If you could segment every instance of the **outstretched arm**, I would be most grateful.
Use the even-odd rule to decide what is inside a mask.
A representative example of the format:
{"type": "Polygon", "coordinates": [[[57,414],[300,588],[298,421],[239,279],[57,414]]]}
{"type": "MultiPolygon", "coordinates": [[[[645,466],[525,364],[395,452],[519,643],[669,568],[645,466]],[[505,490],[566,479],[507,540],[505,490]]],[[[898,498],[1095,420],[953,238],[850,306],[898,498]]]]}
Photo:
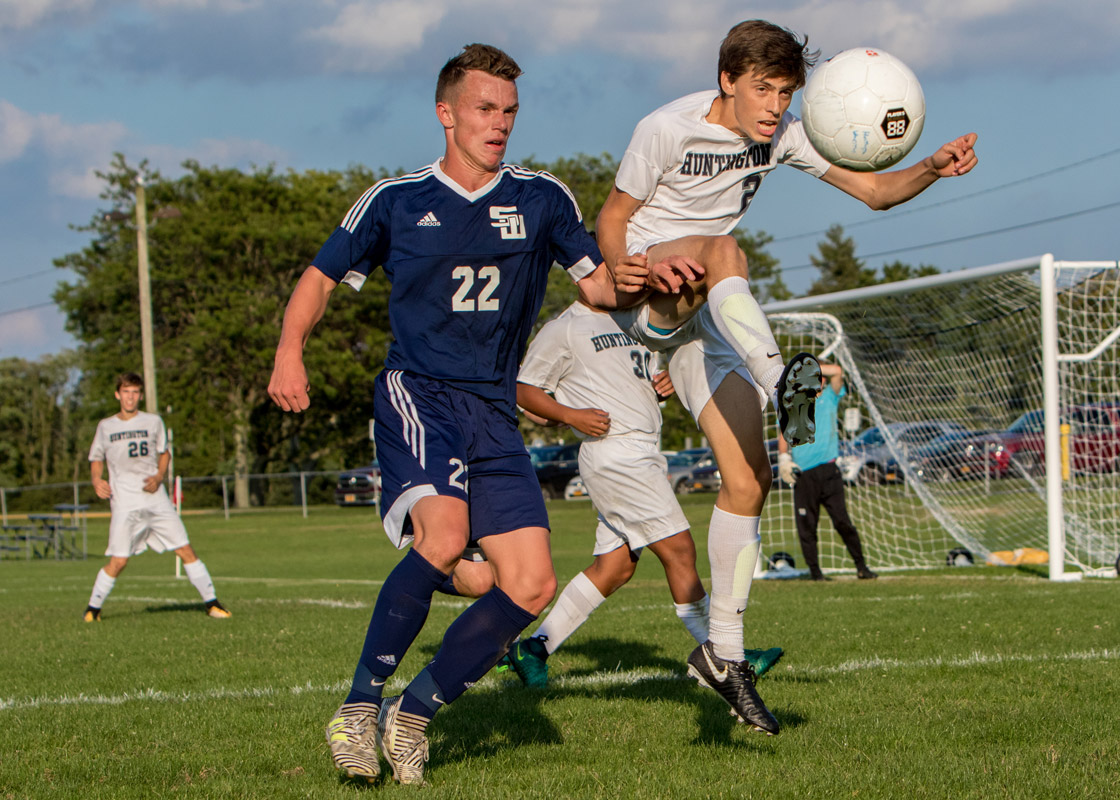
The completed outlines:
{"type": "Polygon", "coordinates": [[[921,193],[940,178],[964,175],[973,169],[978,160],[974,148],[978,135],[970,133],[942,146],[933,155],[910,167],[880,173],[852,171],[838,166],[832,166],[822,175],[823,180],[862,201],[874,210],[884,210],[909,200],[921,193]]]}
{"type": "Polygon", "coordinates": [[[305,270],[292,294],[285,312],[281,334],[275,357],[274,368],[267,392],[274,402],[286,411],[300,412],[309,407],[309,382],[302,358],[304,346],[314,326],[321,318],[326,308],[329,296],[338,284],[313,266],[305,270]]]}
{"type": "Polygon", "coordinates": [[[843,368],[838,364],[831,364],[821,363],[820,367],[822,376],[829,381],[829,383],[834,392],[838,394],[843,387],[843,368]]]}

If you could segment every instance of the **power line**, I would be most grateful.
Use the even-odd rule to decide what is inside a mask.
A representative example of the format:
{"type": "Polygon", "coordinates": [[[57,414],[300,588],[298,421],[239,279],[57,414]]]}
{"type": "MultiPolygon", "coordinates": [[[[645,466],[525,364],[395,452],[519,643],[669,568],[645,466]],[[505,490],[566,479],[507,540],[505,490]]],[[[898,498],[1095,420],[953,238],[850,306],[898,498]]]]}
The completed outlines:
{"type": "MultiPolygon", "coordinates": [[[[1120,154],[1120,147],[1090,157],[1007,183],[915,208],[892,209],[889,215],[875,217],[842,225],[846,229],[895,220],[902,216],[923,212],[1017,186],[1026,183],[1033,183],[1045,177],[1120,154]]],[[[774,238],[771,243],[779,243],[814,236],[820,236],[828,233],[826,229],[774,238]]]]}
{"type": "Polygon", "coordinates": [[[0,280],[0,286],[2,286],[37,277],[48,274],[58,273],[56,268],[52,268],[22,275],[16,277],[0,280]]]}
{"type": "MultiPolygon", "coordinates": [[[[948,239],[886,250],[873,253],[859,255],[860,260],[896,254],[908,251],[957,243],[1064,220],[1070,219],[1120,206],[1120,200],[1105,205],[1048,218],[1006,227],[948,239]]],[[[804,269],[817,268],[812,263],[788,268],[780,268],[783,273],[791,272],[804,269]]]]}
{"type": "Polygon", "coordinates": [[[47,301],[38,304],[4,311],[0,311],[0,317],[11,315],[55,305],[54,301],[47,301]]]}

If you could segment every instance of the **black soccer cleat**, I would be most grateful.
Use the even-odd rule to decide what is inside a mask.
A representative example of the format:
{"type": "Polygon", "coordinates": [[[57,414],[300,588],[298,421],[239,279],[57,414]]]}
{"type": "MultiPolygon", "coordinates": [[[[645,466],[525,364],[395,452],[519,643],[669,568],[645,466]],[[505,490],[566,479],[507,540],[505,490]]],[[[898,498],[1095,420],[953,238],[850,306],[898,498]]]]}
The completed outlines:
{"type": "Polygon", "coordinates": [[[811,354],[802,352],[796,355],[787,363],[776,386],[776,399],[780,433],[792,447],[813,442],[815,435],[815,402],[821,390],[821,373],[819,361],[811,354]]]}
{"type": "Polygon", "coordinates": [[[748,661],[737,662],[725,660],[715,655],[710,640],[696,648],[688,658],[688,674],[701,684],[715,690],[731,707],[731,714],[755,729],[770,735],[777,735],[780,730],[778,722],[767,708],[755,688],[755,671],[748,661]]]}

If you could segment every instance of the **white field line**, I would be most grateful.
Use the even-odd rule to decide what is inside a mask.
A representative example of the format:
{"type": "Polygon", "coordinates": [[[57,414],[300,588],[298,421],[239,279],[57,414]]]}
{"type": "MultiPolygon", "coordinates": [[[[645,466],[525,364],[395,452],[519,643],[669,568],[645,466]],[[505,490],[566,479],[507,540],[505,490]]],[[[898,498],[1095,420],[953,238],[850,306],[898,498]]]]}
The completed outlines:
{"type": "MultiPolygon", "coordinates": [[[[160,703],[182,703],[219,700],[238,700],[277,697],[293,697],[306,694],[340,694],[350,687],[349,681],[342,680],[327,684],[306,684],[284,688],[256,687],[241,689],[218,688],[191,692],[169,692],[151,688],[114,695],[88,694],[65,695],[56,697],[0,698],[0,711],[83,705],[118,705],[137,702],[160,703]]],[[[987,665],[1105,661],[1120,660],[1120,647],[1053,654],[987,654],[975,652],[967,656],[907,660],[875,657],[844,662],[838,665],[802,668],[789,666],[780,669],[783,675],[802,676],[836,675],[863,672],[883,673],[895,670],[928,669],[938,667],[964,669],[987,665]]],[[[587,675],[559,676],[549,684],[560,689],[625,686],[647,681],[689,681],[683,672],[648,669],[602,671],[587,675]]],[[[520,688],[517,682],[496,677],[492,672],[475,685],[480,688],[489,689],[520,688]]],[[[406,685],[405,678],[395,677],[389,681],[388,690],[401,691],[406,685]]]]}

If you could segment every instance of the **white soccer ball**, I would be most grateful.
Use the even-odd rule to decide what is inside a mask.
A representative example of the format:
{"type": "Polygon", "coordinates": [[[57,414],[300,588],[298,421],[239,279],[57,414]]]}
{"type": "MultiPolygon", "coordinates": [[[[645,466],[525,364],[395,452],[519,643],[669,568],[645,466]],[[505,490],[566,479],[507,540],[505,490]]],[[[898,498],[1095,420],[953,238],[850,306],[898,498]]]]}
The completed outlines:
{"type": "Polygon", "coordinates": [[[922,89],[914,73],[897,58],[875,48],[855,48],[839,53],[813,70],[802,92],[802,122],[809,139],[817,151],[831,163],[858,171],[877,171],[895,164],[907,155],[917,143],[924,124],[925,106],[922,89]]]}

